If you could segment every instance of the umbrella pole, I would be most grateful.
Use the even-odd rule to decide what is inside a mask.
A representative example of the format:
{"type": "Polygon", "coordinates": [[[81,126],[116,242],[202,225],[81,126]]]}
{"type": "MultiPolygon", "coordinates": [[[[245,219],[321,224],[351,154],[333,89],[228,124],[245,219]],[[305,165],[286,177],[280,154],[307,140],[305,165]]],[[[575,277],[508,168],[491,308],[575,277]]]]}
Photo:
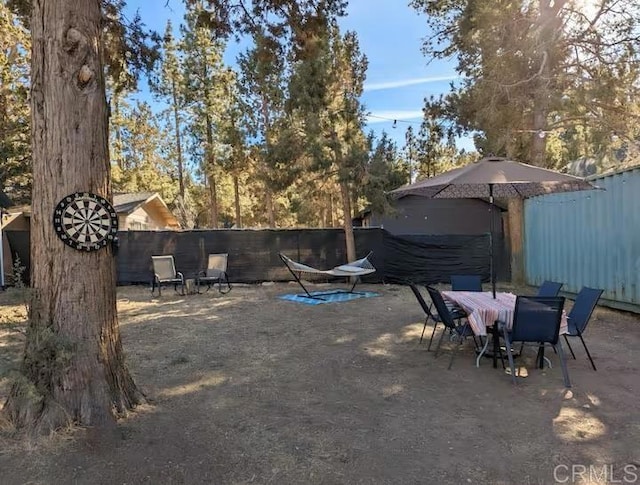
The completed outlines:
{"type": "Polygon", "coordinates": [[[490,206],[489,210],[490,214],[490,231],[489,235],[490,265],[490,277],[492,289],[492,293],[494,300],[496,297],[496,286],[495,275],[494,252],[494,237],[493,239],[494,226],[493,213],[494,207],[493,184],[489,183],[489,198],[490,206]]]}

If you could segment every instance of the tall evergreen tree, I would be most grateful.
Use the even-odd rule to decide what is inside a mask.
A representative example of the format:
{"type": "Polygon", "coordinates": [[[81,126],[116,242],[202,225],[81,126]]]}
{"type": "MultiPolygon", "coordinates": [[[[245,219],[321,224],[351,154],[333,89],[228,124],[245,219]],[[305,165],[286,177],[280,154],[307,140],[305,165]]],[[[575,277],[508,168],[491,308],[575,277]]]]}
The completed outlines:
{"type": "Polygon", "coordinates": [[[316,163],[314,169],[335,176],[339,187],[347,249],[347,257],[351,260],[355,259],[355,246],[352,223],[353,211],[352,205],[354,185],[361,180],[367,156],[367,141],[363,132],[364,110],[360,102],[367,65],[366,57],[360,52],[357,36],[352,32],[341,35],[336,21],[325,17],[324,29],[320,28],[299,48],[297,62],[294,66],[295,71],[291,81],[292,105],[304,114],[309,149],[316,163]]]}
{"type": "Polygon", "coordinates": [[[28,100],[29,84],[30,39],[27,31],[16,16],[9,10],[5,4],[1,2],[0,7],[0,188],[8,191],[15,203],[27,203],[30,197],[31,185],[31,151],[29,134],[30,128],[30,113],[28,100]]]}
{"type": "Polygon", "coordinates": [[[169,143],[170,137],[159,124],[149,104],[137,100],[134,107],[123,101],[120,105],[121,113],[117,118],[111,117],[112,132],[117,131],[120,135],[119,148],[121,152],[121,161],[117,164],[112,163],[113,185],[114,192],[139,192],[146,191],[159,192],[164,200],[173,201],[179,193],[175,166],[165,158],[165,148],[169,143]]]}
{"type": "Polygon", "coordinates": [[[567,147],[573,143],[571,134],[585,133],[589,140],[583,155],[594,155],[601,151],[601,139],[609,140],[612,132],[622,128],[635,118],[628,106],[638,90],[639,54],[637,40],[640,18],[640,8],[633,3],[622,9],[616,7],[616,1],[604,0],[593,4],[568,0],[507,1],[485,2],[477,0],[412,0],[411,5],[427,14],[427,22],[434,33],[423,46],[427,56],[437,58],[458,58],[457,70],[466,79],[444,100],[445,108],[444,115],[452,119],[465,131],[478,133],[476,144],[483,152],[526,159],[537,165],[554,165],[562,155],[553,152],[547,142],[559,135],[567,147]]]}
{"type": "MultiPolygon", "coordinates": [[[[409,174],[406,164],[400,159],[396,144],[384,131],[377,141],[371,134],[369,138],[370,153],[367,161],[365,175],[361,192],[372,211],[379,214],[389,212],[391,208],[385,193],[409,182],[409,174]]],[[[412,134],[412,130],[407,130],[408,134],[412,134]]]]}
{"type": "Polygon", "coordinates": [[[242,228],[241,189],[241,180],[243,173],[247,172],[249,165],[248,147],[246,141],[246,127],[245,122],[247,114],[240,99],[239,86],[236,73],[229,68],[229,72],[227,109],[220,122],[221,138],[223,143],[229,147],[228,154],[224,167],[231,177],[233,186],[233,201],[235,221],[235,227],[242,228]]]}
{"type": "Polygon", "coordinates": [[[247,125],[247,130],[259,148],[258,152],[256,175],[263,186],[268,223],[270,227],[276,227],[276,215],[275,200],[279,193],[291,185],[299,173],[296,163],[303,151],[298,125],[291,115],[286,112],[286,83],[285,74],[287,70],[287,48],[263,31],[258,31],[253,34],[254,46],[238,58],[241,76],[240,92],[243,100],[242,107],[247,125]]]}
{"type": "Polygon", "coordinates": [[[172,22],[168,20],[162,43],[162,54],[156,70],[150,80],[150,86],[152,91],[159,100],[165,102],[168,106],[168,116],[174,133],[171,154],[175,154],[180,199],[185,200],[185,162],[183,157],[182,134],[183,119],[182,114],[186,107],[185,85],[184,72],[181,63],[179,48],[174,38],[172,22]]]}
{"type": "Polygon", "coordinates": [[[209,189],[210,213],[210,226],[216,228],[220,226],[219,183],[223,173],[224,159],[229,156],[229,147],[223,143],[220,125],[229,102],[228,94],[232,77],[223,63],[223,55],[226,43],[201,21],[204,11],[200,1],[188,11],[183,28],[184,76],[186,84],[185,95],[191,117],[189,121],[190,150],[193,157],[201,159],[201,169],[209,189]]]}

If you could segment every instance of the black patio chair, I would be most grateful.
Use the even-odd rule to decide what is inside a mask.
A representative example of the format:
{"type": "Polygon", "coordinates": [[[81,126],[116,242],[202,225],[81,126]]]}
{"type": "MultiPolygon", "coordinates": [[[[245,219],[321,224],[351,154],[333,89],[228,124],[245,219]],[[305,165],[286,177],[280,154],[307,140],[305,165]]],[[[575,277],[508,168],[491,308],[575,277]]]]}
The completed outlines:
{"type": "MultiPolygon", "coordinates": [[[[460,319],[456,324],[456,321],[447,307],[441,293],[433,287],[427,286],[427,289],[431,299],[437,311],[439,317],[445,328],[449,330],[452,335],[452,338],[457,338],[459,341],[456,348],[459,348],[463,341],[469,336],[473,337],[474,336],[472,328],[468,322],[462,324],[460,319]]],[[[437,358],[442,341],[446,331],[443,331],[438,342],[435,355],[437,358]]],[[[451,369],[454,358],[457,351],[454,349],[451,353],[451,357],[448,368],[451,369]]]]}
{"type": "Polygon", "coordinates": [[[568,333],[563,335],[573,358],[576,359],[574,352],[569,342],[568,337],[579,337],[595,372],[597,370],[591,355],[583,338],[583,334],[589,322],[591,316],[603,291],[602,289],[595,289],[587,287],[583,287],[578,294],[571,310],[568,316],[568,333]]]}
{"type": "Polygon", "coordinates": [[[545,297],[553,297],[558,296],[560,290],[564,283],[552,282],[554,281],[545,280],[539,288],[536,296],[545,297]]]}
{"type": "MultiPolygon", "coordinates": [[[[558,296],[560,290],[564,283],[559,283],[547,280],[545,280],[539,288],[536,296],[541,297],[554,297],[558,296]]],[[[523,342],[520,349],[520,355],[522,355],[524,347],[524,342],[523,342]]],[[[541,367],[543,362],[540,362],[541,367]]]]}
{"type": "Polygon", "coordinates": [[[480,275],[451,275],[450,279],[452,291],[463,291],[482,292],[482,280],[480,275]]]}
{"type": "MultiPolygon", "coordinates": [[[[438,314],[434,314],[430,305],[426,302],[417,286],[412,282],[406,282],[411,289],[425,314],[425,321],[419,343],[422,342],[425,330],[429,320],[433,320],[434,326],[429,342],[428,349],[429,352],[438,323],[443,323],[438,314]]],[[[447,305],[447,308],[454,320],[459,320],[467,316],[461,309],[451,307],[447,305]]]]}
{"type": "MultiPolygon", "coordinates": [[[[559,333],[565,298],[560,297],[517,296],[512,327],[509,331],[506,325],[502,325],[503,334],[513,382],[517,383],[513,354],[511,347],[514,342],[526,342],[534,344],[539,347],[547,343],[551,345],[559,357],[565,385],[567,389],[571,387],[562,345],[559,341],[559,333]]],[[[543,358],[539,348],[539,359],[543,358]]]]}

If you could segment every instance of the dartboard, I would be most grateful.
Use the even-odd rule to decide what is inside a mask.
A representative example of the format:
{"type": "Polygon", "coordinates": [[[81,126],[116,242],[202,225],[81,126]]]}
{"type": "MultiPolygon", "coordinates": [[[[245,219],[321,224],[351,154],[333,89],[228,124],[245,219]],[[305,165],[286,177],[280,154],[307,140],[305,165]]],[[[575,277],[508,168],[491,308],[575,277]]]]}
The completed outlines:
{"type": "Polygon", "coordinates": [[[118,220],[116,212],[110,203],[104,198],[88,192],[78,192],[65,197],[58,203],[54,212],[53,221],[56,232],[62,241],[75,249],[88,251],[97,250],[105,246],[116,237],[118,226],[118,220]]]}

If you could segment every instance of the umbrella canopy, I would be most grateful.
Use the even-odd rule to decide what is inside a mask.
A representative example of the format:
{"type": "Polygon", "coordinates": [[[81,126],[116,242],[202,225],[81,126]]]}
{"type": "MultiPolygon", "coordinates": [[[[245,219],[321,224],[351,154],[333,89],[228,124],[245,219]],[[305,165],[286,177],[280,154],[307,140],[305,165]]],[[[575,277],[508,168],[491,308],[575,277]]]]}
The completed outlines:
{"type": "Polygon", "coordinates": [[[504,158],[488,157],[460,168],[453,169],[440,175],[397,188],[389,193],[392,197],[399,198],[409,195],[416,195],[433,198],[488,198],[491,194],[497,198],[524,198],[551,193],[594,189],[595,187],[584,179],[518,162],[504,158]]]}
{"type": "MultiPolygon", "coordinates": [[[[596,189],[596,187],[584,179],[503,158],[487,157],[463,167],[451,170],[440,175],[397,188],[389,193],[395,199],[410,195],[415,195],[430,198],[488,198],[492,210],[494,197],[501,198],[524,198],[553,193],[596,189]]],[[[494,299],[495,297],[494,251],[492,234],[493,226],[489,229],[490,245],[490,275],[494,299]]]]}

